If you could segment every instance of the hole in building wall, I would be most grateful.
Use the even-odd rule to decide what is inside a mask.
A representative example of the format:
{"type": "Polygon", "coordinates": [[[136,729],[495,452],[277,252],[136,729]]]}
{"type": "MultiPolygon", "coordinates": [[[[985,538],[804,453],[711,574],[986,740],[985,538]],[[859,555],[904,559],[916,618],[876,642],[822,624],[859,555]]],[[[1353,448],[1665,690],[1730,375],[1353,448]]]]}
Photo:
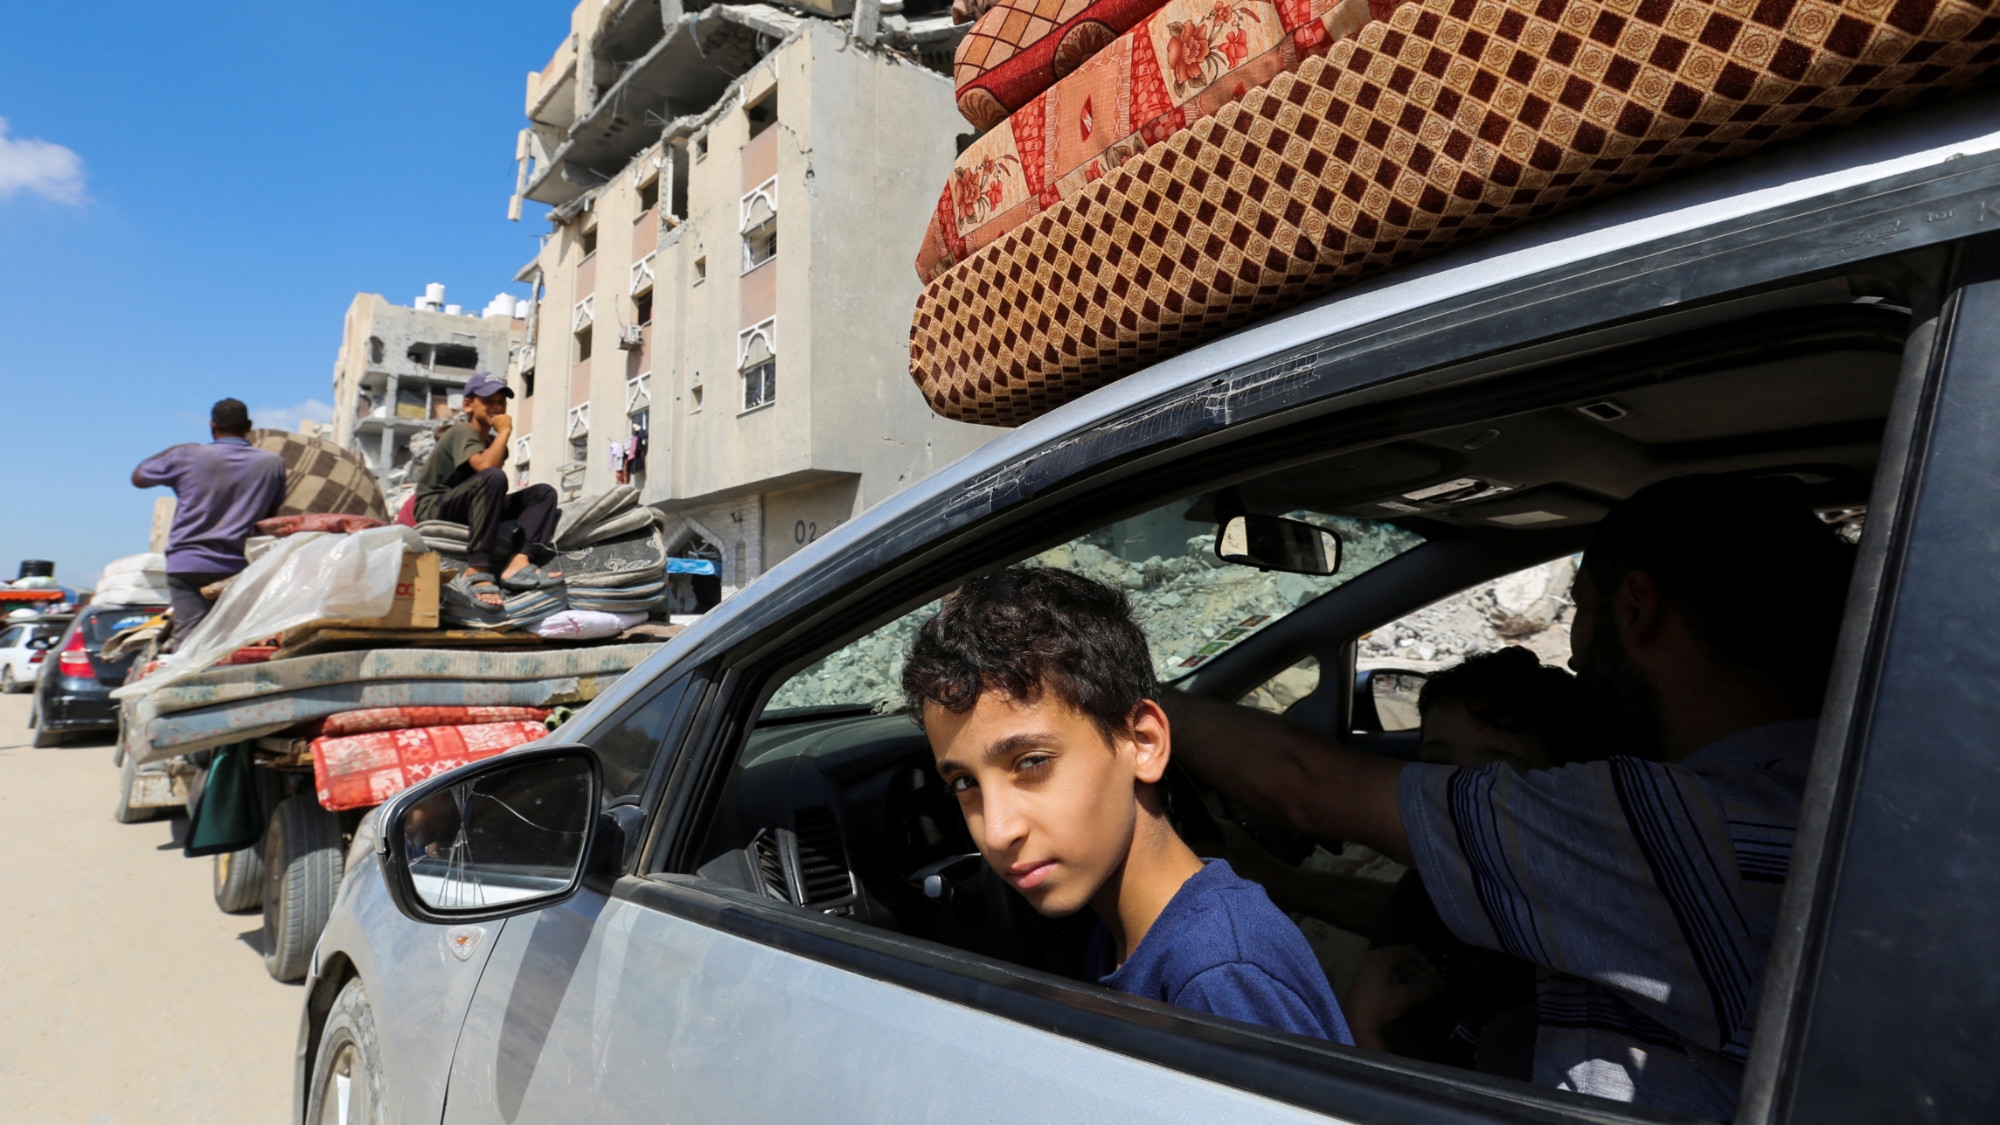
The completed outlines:
{"type": "Polygon", "coordinates": [[[694,266],[694,283],[698,284],[706,279],[707,267],[706,257],[695,259],[694,266]]]}
{"type": "Polygon", "coordinates": [[[656,178],[640,186],[638,190],[638,197],[639,209],[642,214],[655,208],[659,202],[660,190],[659,178],[656,178]]]}
{"type": "Polygon", "coordinates": [[[704,159],[708,153],[708,134],[704,132],[693,138],[694,155],[697,160],[704,159]]]}
{"type": "Polygon", "coordinates": [[[594,226],[583,231],[580,237],[580,245],[583,256],[587,257],[595,252],[597,247],[597,230],[594,226]]]}
{"type": "Polygon", "coordinates": [[[523,386],[522,398],[532,398],[535,393],[535,380],[536,374],[533,369],[527,369],[520,374],[523,386]]]}
{"type": "Polygon", "coordinates": [[[777,121],[777,92],[775,87],[763,95],[754,103],[746,107],[745,112],[748,123],[748,137],[754,139],[777,121]]]}
{"type": "Polygon", "coordinates": [[[671,146],[671,159],[666,174],[671,180],[668,208],[670,216],[678,220],[687,216],[688,170],[688,148],[685,141],[676,141],[671,146]]]}
{"type": "Polygon", "coordinates": [[[652,323],[653,313],[653,293],[649,290],[638,295],[635,299],[635,322],[641,325],[646,325],[652,323]]]}
{"type": "Polygon", "coordinates": [[[588,325],[576,333],[576,358],[578,362],[590,359],[592,354],[592,326],[588,325]]]}
{"type": "Polygon", "coordinates": [[[369,363],[379,364],[385,361],[385,347],[383,341],[377,337],[370,337],[368,342],[369,358],[369,363]]]}

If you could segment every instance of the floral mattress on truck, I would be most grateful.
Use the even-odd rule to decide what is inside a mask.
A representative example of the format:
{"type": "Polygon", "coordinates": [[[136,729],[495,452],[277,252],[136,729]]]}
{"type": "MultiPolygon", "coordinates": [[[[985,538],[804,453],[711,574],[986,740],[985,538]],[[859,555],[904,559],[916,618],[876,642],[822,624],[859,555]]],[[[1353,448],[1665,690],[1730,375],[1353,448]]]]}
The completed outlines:
{"type": "Polygon", "coordinates": [[[989,131],[962,153],[941,196],[916,265],[925,282],[912,325],[911,372],[935,412],[965,422],[1017,425],[1154,361],[1371,273],[1667,175],[1987,78],[2000,60],[2000,0],[1409,0],[1171,0],[1167,4],[1016,0],[987,11],[960,46],[960,109],[989,131]]]}

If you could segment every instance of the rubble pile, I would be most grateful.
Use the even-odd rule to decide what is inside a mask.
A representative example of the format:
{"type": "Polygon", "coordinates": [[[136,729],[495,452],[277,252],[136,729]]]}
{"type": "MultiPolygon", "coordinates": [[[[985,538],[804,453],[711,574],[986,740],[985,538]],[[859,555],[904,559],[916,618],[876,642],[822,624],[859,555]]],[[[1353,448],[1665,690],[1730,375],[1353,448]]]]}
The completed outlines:
{"type": "Polygon", "coordinates": [[[1573,606],[1568,597],[1575,573],[1575,558],[1565,557],[1476,586],[1425,607],[1367,635],[1362,641],[1357,663],[1363,668],[1387,665],[1433,668],[1446,666],[1466,656],[1518,644],[1530,648],[1547,664],[1567,666],[1573,606]]]}

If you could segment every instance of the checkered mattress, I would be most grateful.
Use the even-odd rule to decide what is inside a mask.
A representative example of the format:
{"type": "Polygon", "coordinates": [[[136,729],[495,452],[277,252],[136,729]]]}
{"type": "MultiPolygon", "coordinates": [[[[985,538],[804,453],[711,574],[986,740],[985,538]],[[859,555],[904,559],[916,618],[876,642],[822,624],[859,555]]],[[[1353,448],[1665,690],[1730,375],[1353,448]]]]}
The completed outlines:
{"type": "Polygon", "coordinates": [[[921,293],[912,328],[911,373],[936,412],[963,421],[1014,425],[1201,341],[1370,273],[1717,158],[1733,157],[1941,89],[1986,80],[2000,58],[2000,0],[1417,0],[1158,142],[940,272],[921,293]]]}
{"type": "Polygon", "coordinates": [[[368,516],[385,523],[390,519],[378,480],[359,454],[318,438],[283,430],[259,429],[250,431],[249,439],[253,445],[279,454],[285,463],[286,495],[275,515],[284,516],[311,513],[329,513],[368,516]]]}

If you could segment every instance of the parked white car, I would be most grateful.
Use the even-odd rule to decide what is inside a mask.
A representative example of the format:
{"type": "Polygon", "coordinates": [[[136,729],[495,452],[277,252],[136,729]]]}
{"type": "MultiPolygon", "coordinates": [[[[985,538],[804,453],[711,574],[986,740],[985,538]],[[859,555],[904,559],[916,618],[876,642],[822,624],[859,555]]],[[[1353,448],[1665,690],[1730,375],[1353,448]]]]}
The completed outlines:
{"type": "Polygon", "coordinates": [[[41,663],[49,649],[61,635],[71,618],[65,616],[46,616],[24,621],[10,622],[0,632],[0,691],[15,693],[29,690],[39,672],[41,663]]]}

